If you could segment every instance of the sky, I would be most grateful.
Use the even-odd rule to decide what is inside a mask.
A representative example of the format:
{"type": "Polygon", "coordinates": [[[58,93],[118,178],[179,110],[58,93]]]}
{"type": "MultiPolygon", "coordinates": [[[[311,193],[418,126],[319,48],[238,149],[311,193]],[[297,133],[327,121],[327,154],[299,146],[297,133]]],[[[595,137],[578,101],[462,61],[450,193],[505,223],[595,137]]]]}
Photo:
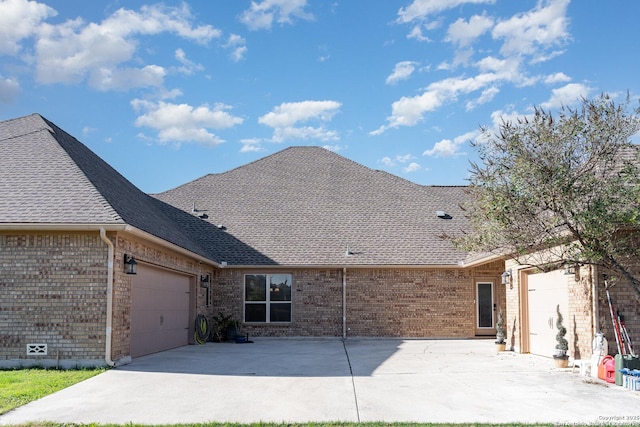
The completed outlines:
{"type": "Polygon", "coordinates": [[[38,112],[77,138],[147,194],[163,192],[210,173],[222,173],[292,146],[321,146],[368,167],[383,170],[422,185],[467,185],[470,163],[478,159],[473,143],[481,126],[497,129],[499,122],[531,114],[535,105],[550,110],[577,104],[581,98],[607,93],[617,99],[640,98],[640,38],[637,33],[640,2],[629,0],[241,0],[172,1],[0,0],[0,121],[38,112]]]}

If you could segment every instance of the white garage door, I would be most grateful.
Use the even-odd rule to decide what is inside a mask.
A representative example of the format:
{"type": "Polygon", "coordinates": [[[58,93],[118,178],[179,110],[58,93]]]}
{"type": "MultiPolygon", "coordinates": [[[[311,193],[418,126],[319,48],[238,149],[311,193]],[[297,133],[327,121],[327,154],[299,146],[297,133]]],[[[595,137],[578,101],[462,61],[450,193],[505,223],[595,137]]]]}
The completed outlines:
{"type": "Polygon", "coordinates": [[[131,356],[136,357],[186,345],[189,337],[189,299],[190,277],[144,265],[138,264],[138,274],[133,277],[132,286],[131,335],[131,356]]]}
{"type": "Polygon", "coordinates": [[[556,307],[560,304],[560,311],[563,317],[563,326],[569,330],[568,297],[567,277],[562,269],[547,273],[532,274],[528,276],[528,298],[529,330],[530,334],[529,347],[531,353],[549,357],[553,356],[555,352],[557,330],[556,325],[556,307]]]}

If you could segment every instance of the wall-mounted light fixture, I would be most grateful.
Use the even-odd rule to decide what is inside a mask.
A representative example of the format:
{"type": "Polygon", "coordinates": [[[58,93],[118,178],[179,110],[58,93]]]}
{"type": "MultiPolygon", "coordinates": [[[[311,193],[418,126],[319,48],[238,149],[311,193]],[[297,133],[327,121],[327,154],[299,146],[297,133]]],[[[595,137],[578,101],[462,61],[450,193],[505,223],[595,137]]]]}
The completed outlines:
{"type": "Polygon", "coordinates": [[[205,274],[207,275],[201,275],[200,278],[201,285],[202,287],[206,287],[208,286],[210,281],[210,277],[209,274],[205,274]]]}
{"type": "Polygon", "coordinates": [[[501,284],[504,285],[512,285],[512,270],[510,269],[502,273],[501,278],[501,284]]]}
{"type": "Polygon", "coordinates": [[[129,256],[126,254],[124,254],[124,269],[126,274],[137,274],[137,262],[133,256],[129,256]]]}
{"type": "Polygon", "coordinates": [[[575,264],[565,264],[564,275],[575,275],[576,269],[576,268],[575,264]]]}

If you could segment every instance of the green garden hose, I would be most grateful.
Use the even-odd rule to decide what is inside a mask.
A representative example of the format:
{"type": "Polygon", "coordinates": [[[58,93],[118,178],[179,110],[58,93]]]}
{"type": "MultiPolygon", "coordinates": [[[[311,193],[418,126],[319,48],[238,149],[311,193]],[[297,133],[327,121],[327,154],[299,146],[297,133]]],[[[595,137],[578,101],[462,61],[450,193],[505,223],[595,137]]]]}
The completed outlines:
{"type": "Polygon", "coordinates": [[[194,339],[196,343],[201,345],[206,343],[209,337],[210,333],[208,322],[205,316],[201,314],[198,314],[195,321],[195,326],[194,339]]]}

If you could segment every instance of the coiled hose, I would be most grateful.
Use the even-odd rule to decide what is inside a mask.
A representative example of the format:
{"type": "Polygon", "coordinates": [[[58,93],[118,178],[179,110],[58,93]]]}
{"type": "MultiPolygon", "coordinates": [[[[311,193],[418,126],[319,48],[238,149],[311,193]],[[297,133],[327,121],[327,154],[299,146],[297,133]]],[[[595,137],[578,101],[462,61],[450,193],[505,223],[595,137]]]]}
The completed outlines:
{"type": "Polygon", "coordinates": [[[198,314],[195,320],[195,326],[194,339],[196,343],[201,345],[206,343],[209,338],[210,332],[208,322],[205,316],[201,314],[198,314]]]}

